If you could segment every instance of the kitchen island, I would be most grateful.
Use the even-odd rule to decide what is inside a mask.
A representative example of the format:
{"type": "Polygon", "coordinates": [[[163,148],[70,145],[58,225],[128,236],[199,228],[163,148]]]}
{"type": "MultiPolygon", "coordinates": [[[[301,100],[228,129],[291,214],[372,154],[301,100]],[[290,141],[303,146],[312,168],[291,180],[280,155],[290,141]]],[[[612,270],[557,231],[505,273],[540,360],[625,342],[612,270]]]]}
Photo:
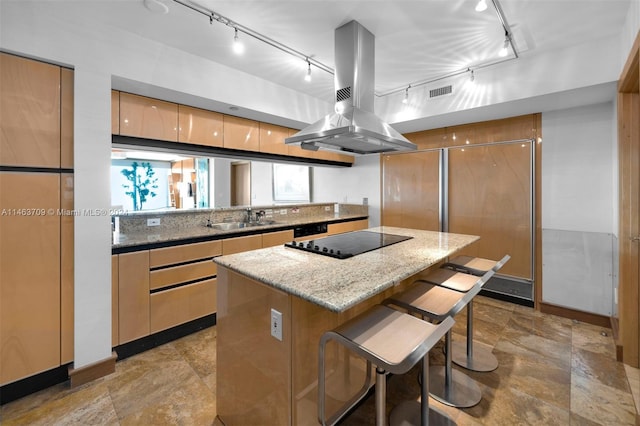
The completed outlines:
{"type": "MultiPolygon", "coordinates": [[[[225,425],[256,424],[290,425],[317,424],[317,356],[319,339],[322,334],[405,287],[416,276],[477,240],[476,236],[378,226],[367,231],[413,237],[407,240],[346,259],[338,259],[281,246],[214,258],[218,266],[217,367],[217,411],[220,419],[225,425]],[[273,316],[280,330],[272,330],[273,316]],[[271,336],[280,333],[281,339],[271,336]]],[[[366,383],[365,361],[331,343],[327,348],[327,414],[335,412],[366,383]]]]}

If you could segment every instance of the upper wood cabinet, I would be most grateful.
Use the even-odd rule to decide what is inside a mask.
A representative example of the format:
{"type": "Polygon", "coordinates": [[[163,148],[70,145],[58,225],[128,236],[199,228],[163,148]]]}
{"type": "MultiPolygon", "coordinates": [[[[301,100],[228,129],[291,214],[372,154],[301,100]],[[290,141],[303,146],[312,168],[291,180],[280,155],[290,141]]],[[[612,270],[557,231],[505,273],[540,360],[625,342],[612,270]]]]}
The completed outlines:
{"type": "Polygon", "coordinates": [[[289,134],[289,129],[279,126],[260,122],[259,126],[260,128],[260,152],[287,155],[289,146],[285,145],[285,140],[289,134]]]}
{"type": "Polygon", "coordinates": [[[61,74],[60,67],[0,52],[0,112],[0,165],[43,167],[60,168],[60,126],[61,122],[60,107],[60,94],[61,74]]]}
{"type": "Polygon", "coordinates": [[[112,90],[111,95],[111,132],[116,135],[120,133],[120,92],[112,90]]]}
{"type": "Polygon", "coordinates": [[[219,113],[215,112],[191,107],[183,105],[179,105],[179,126],[178,141],[182,142],[215,147],[223,147],[223,139],[224,135],[223,126],[223,115],[219,113]]]}
{"type": "MultiPolygon", "coordinates": [[[[324,151],[323,150],[313,151],[303,149],[296,145],[287,145],[288,152],[287,150],[288,155],[293,156],[307,158],[319,159],[332,161],[336,161],[346,163],[353,163],[354,159],[352,155],[340,154],[336,152],[324,151]]],[[[288,129],[289,133],[288,137],[291,136],[298,132],[298,130],[292,129],[288,129]]]]}
{"type": "Polygon", "coordinates": [[[224,147],[226,148],[250,151],[259,151],[260,147],[259,130],[259,123],[255,121],[228,115],[224,115],[224,147]]]}
{"type": "Polygon", "coordinates": [[[120,92],[120,105],[119,109],[120,123],[120,135],[160,140],[173,141],[178,141],[178,106],[177,104],[122,92],[120,92]]]}
{"type": "Polygon", "coordinates": [[[73,168],[74,162],[74,73],[71,69],[61,68],[61,78],[60,82],[61,100],[61,114],[60,121],[61,125],[60,146],[60,168],[73,168]]]}

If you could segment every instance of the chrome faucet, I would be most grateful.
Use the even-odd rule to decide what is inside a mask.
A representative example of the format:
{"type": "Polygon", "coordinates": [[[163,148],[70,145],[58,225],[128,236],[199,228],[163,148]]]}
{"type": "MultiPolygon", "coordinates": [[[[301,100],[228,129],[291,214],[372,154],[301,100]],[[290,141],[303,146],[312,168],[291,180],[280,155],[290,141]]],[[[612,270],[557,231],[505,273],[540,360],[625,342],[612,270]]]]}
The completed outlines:
{"type": "Polygon", "coordinates": [[[253,219],[251,206],[246,209],[247,216],[246,221],[248,223],[252,223],[253,219]]]}

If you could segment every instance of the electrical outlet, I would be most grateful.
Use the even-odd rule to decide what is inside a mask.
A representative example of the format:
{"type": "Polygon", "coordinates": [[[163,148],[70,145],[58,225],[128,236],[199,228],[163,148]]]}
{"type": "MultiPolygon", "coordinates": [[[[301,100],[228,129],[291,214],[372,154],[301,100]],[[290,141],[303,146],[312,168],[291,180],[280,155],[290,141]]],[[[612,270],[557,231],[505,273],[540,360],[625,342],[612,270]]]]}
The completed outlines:
{"type": "Polygon", "coordinates": [[[275,338],[280,341],[284,340],[283,339],[282,328],[282,313],[272,308],[271,311],[271,336],[275,338]]]}
{"type": "Polygon", "coordinates": [[[362,204],[366,206],[367,204],[368,206],[368,197],[363,197],[363,201],[362,204]]]}
{"type": "Polygon", "coordinates": [[[324,209],[327,213],[328,212],[330,211],[330,206],[325,206],[324,209]]]}
{"type": "Polygon", "coordinates": [[[287,209],[281,209],[280,211],[280,215],[286,215],[287,213],[287,209]]]}
{"type": "Polygon", "coordinates": [[[161,221],[161,219],[159,218],[150,218],[148,219],[147,220],[147,226],[159,226],[161,221]]]}

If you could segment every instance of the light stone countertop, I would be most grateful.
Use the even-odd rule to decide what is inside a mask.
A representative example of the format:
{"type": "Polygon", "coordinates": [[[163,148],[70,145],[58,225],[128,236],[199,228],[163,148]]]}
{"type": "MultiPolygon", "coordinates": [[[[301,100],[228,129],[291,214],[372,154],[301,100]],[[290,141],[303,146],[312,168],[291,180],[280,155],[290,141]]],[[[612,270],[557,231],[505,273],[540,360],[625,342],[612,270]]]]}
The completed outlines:
{"type": "Polygon", "coordinates": [[[478,236],[390,227],[377,227],[366,230],[414,237],[408,240],[342,260],[282,246],[262,249],[214,258],[214,262],[263,283],[321,306],[333,312],[342,312],[419,272],[439,262],[479,239],[478,236]]]}
{"type": "Polygon", "coordinates": [[[151,244],[185,240],[197,238],[209,238],[213,239],[231,237],[276,231],[282,229],[289,229],[296,226],[315,223],[325,223],[339,222],[357,219],[365,219],[369,216],[365,214],[350,214],[342,213],[336,214],[332,213],[327,215],[317,216],[305,216],[298,218],[291,218],[285,221],[280,221],[274,224],[255,226],[245,228],[228,230],[219,230],[207,227],[199,224],[197,225],[174,228],[163,230],[157,230],[152,227],[140,232],[120,233],[115,234],[112,241],[112,249],[136,246],[143,246],[151,244]]]}

